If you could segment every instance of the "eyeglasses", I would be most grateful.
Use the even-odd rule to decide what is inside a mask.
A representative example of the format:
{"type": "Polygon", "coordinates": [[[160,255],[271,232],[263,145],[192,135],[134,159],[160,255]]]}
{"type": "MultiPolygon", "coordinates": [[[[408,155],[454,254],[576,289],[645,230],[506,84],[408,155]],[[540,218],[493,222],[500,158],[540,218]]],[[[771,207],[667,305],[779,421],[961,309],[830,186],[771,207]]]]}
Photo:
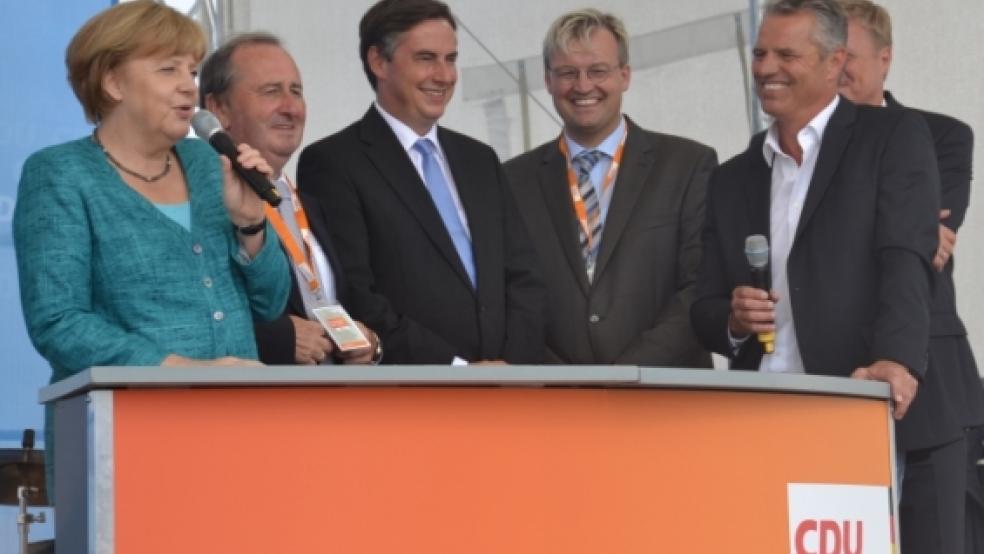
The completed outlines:
{"type": "MultiPolygon", "coordinates": [[[[565,85],[570,85],[578,81],[583,70],[568,66],[563,66],[549,70],[553,77],[565,85]]],[[[584,71],[589,81],[594,84],[605,82],[616,68],[608,65],[596,65],[588,68],[584,71]]]]}

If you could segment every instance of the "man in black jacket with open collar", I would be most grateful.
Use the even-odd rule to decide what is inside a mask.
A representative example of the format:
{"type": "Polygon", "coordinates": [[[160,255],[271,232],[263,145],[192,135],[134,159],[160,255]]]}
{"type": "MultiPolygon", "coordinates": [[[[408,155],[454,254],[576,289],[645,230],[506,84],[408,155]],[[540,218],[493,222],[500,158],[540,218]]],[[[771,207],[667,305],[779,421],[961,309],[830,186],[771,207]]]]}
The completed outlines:
{"type": "MultiPolygon", "coordinates": [[[[769,130],[754,137],[746,151],[721,165],[710,180],[697,298],[691,311],[696,331],[706,346],[732,359],[735,368],[772,372],[821,374],[879,380],[889,383],[897,417],[906,425],[913,399],[927,381],[931,291],[935,271],[931,265],[938,246],[939,173],[926,120],[913,112],[856,105],[836,94],[846,58],[847,16],[836,0],[773,0],[768,3],[754,50],[753,72],[763,109],[775,119],[769,130]],[[752,287],[744,240],[756,233],[770,238],[772,294],[752,287]],[[767,354],[753,334],[775,332],[775,351],[767,354]]],[[[902,550],[910,553],[905,537],[917,521],[901,518],[902,550]]],[[[902,487],[903,503],[920,492],[902,487]]]]}

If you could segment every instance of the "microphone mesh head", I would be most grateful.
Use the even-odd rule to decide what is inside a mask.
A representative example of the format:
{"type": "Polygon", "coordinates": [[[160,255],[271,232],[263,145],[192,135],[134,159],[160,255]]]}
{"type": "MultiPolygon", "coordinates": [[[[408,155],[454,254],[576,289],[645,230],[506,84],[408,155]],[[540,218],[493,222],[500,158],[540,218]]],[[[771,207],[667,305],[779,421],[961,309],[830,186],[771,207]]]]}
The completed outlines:
{"type": "Polygon", "coordinates": [[[222,130],[222,126],[214,114],[207,110],[201,109],[192,116],[192,126],[196,135],[200,138],[207,141],[216,132],[222,130]]]}
{"type": "Polygon", "coordinates": [[[767,238],[760,234],[747,236],[745,243],[745,255],[750,266],[757,268],[763,268],[767,266],[769,262],[769,246],[767,238]]]}

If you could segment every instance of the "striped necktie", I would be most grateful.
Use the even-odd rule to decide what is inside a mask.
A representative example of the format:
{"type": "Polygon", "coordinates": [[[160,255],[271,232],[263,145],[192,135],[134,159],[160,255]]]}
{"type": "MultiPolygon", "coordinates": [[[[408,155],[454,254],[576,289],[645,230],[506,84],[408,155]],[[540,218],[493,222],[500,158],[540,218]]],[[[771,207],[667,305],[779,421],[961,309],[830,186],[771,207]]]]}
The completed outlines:
{"type": "Polygon", "coordinates": [[[600,160],[604,154],[597,150],[585,150],[576,155],[572,162],[577,174],[579,192],[584,203],[589,234],[585,234],[584,229],[580,230],[580,243],[589,281],[593,278],[594,268],[600,243],[602,230],[602,223],[600,215],[600,201],[590,178],[590,174],[593,168],[600,160]]]}

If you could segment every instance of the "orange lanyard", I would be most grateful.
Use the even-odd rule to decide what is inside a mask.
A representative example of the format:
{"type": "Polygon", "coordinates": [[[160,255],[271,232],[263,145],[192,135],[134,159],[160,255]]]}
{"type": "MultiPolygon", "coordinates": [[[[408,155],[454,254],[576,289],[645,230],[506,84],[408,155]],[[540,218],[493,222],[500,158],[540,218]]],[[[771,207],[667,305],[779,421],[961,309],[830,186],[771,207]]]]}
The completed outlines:
{"type": "MultiPolygon", "coordinates": [[[[559,139],[559,148],[566,161],[568,182],[576,216],[583,233],[587,238],[589,247],[594,248],[593,239],[587,216],[586,206],[579,189],[577,176],[570,157],[566,141],[562,133],[559,139]]],[[[601,195],[605,194],[613,184],[623,157],[625,144],[628,133],[626,129],[617,147],[611,164],[607,172],[601,188],[601,195]]],[[[599,196],[599,209],[600,207],[601,196],[599,196]]]]}
{"type": "Polygon", "coordinates": [[[312,237],[308,221],[294,184],[284,175],[284,179],[291,191],[294,217],[305,248],[302,250],[278,210],[267,203],[263,204],[265,214],[287,251],[291,259],[306,281],[311,293],[317,293],[320,288],[320,284],[311,259],[313,254],[312,237]]]}

